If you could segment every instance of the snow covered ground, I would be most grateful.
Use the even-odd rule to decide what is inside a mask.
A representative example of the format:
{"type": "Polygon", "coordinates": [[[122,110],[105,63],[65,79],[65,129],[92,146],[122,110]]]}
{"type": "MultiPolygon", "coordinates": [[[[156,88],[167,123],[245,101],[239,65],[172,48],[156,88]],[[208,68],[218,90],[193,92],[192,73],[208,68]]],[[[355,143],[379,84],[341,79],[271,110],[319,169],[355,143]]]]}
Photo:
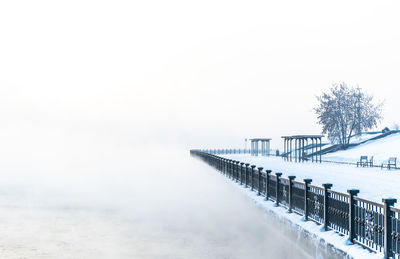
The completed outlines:
{"type": "MultiPolygon", "coordinates": [[[[306,162],[302,163],[288,162],[279,157],[264,157],[260,156],[256,157],[248,155],[234,155],[221,155],[224,157],[231,159],[256,165],[274,171],[271,173],[282,172],[284,177],[291,175],[296,176],[296,181],[301,181],[306,178],[310,178],[313,180],[312,184],[320,186],[324,183],[333,183],[332,189],[341,192],[346,193],[347,189],[355,188],[360,190],[359,197],[365,198],[372,201],[381,202],[383,198],[391,197],[400,199],[400,170],[391,170],[376,168],[358,168],[354,165],[337,164],[327,163],[316,163],[306,162]]],[[[399,140],[400,135],[392,136],[399,140]]],[[[399,207],[399,203],[396,207],[399,207]]]]}
{"type": "MultiPolygon", "coordinates": [[[[348,237],[346,236],[340,235],[334,231],[324,231],[322,226],[312,221],[304,221],[302,216],[295,213],[288,213],[286,209],[282,207],[276,207],[274,202],[270,201],[265,201],[265,198],[261,196],[257,196],[255,192],[233,181],[230,181],[246,195],[256,202],[261,207],[265,209],[268,213],[273,214],[278,218],[287,220],[291,223],[293,228],[296,228],[298,232],[306,231],[311,234],[316,242],[322,240],[326,243],[330,244],[344,252],[350,257],[357,259],[379,259],[383,258],[383,254],[381,253],[370,252],[370,251],[357,244],[353,245],[348,243],[348,237]]],[[[324,258],[326,257],[316,250],[315,258],[324,258]]]]}
{"type": "Polygon", "coordinates": [[[381,165],[382,161],[386,160],[390,157],[396,157],[400,158],[400,133],[395,133],[381,139],[373,140],[352,148],[342,151],[340,151],[324,155],[322,159],[326,160],[339,161],[352,162],[354,163],[359,160],[361,155],[364,155],[369,157],[372,156],[374,157],[374,164],[381,165]]]}
{"type": "Polygon", "coordinates": [[[372,132],[368,133],[362,133],[358,135],[355,135],[351,137],[350,142],[352,144],[356,144],[367,140],[378,136],[382,134],[382,132],[372,132]]]}

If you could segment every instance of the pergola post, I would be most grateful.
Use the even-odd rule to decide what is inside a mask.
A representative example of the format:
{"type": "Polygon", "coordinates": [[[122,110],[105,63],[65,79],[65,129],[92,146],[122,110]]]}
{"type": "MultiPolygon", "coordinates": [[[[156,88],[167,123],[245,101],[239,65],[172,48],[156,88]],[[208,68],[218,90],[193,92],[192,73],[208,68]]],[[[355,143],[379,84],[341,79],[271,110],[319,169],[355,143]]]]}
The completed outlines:
{"type": "Polygon", "coordinates": [[[264,141],[264,156],[267,156],[268,144],[269,146],[269,141],[264,141]]]}
{"type": "Polygon", "coordinates": [[[263,156],[264,144],[262,140],[260,141],[261,143],[260,142],[261,146],[261,150],[260,155],[263,156]]]}
{"type": "Polygon", "coordinates": [[[312,162],[314,162],[314,138],[311,138],[311,152],[312,162]]]}
{"type": "Polygon", "coordinates": [[[286,152],[287,156],[287,161],[291,160],[290,159],[290,139],[287,139],[287,148],[286,152]]]}
{"type": "MultiPolygon", "coordinates": [[[[308,147],[308,137],[306,140],[306,147],[308,147]]],[[[307,155],[308,157],[308,153],[307,151],[307,155]]],[[[309,159],[307,158],[306,156],[307,160],[309,159]]]]}
{"type": "Polygon", "coordinates": [[[300,162],[300,158],[301,146],[301,139],[297,138],[296,137],[297,143],[297,162],[300,162]]]}
{"type": "Polygon", "coordinates": [[[258,156],[258,141],[255,141],[255,156],[258,156]]]}
{"type": "Polygon", "coordinates": [[[261,144],[261,156],[264,156],[265,152],[265,141],[264,140],[260,140],[261,144]]]}
{"type": "Polygon", "coordinates": [[[315,141],[314,146],[315,144],[315,149],[314,154],[315,158],[314,159],[316,163],[318,160],[318,154],[317,156],[318,152],[317,154],[318,150],[318,142],[317,138],[314,138],[315,141]]]}
{"type": "Polygon", "coordinates": [[[320,138],[320,163],[322,163],[322,139],[320,136],[319,140],[320,138]]]}
{"type": "MultiPolygon", "coordinates": [[[[283,154],[286,154],[286,138],[284,138],[284,145],[283,154]]],[[[285,161],[285,156],[284,159],[285,161]]]]}
{"type": "Polygon", "coordinates": [[[252,156],[258,156],[259,154],[262,156],[267,156],[268,152],[267,152],[269,148],[269,144],[271,139],[267,138],[252,138],[254,139],[250,139],[251,144],[251,148],[250,152],[252,156]],[[260,142],[262,143],[259,143],[260,142]]]}
{"type": "Polygon", "coordinates": [[[285,157],[287,161],[292,161],[294,157],[294,162],[301,162],[308,161],[310,154],[312,162],[322,162],[322,139],[323,135],[295,135],[293,136],[282,136],[284,139],[284,149],[285,157]]]}
{"type": "Polygon", "coordinates": [[[256,140],[255,142],[256,148],[256,156],[260,155],[259,154],[259,143],[258,142],[260,141],[256,140]]]}
{"type": "Polygon", "coordinates": [[[300,156],[300,161],[303,162],[303,157],[304,145],[303,140],[304,142],[304,138],[301,138],[299,139],[300,143],[300,154],[299,158],[300,156]]]}
{"type": "Polygon", "coordinates": [[[269,143],[270,142],[265,140],[264,143],[264,156],[267,156],[267,152],[269,143]]]}

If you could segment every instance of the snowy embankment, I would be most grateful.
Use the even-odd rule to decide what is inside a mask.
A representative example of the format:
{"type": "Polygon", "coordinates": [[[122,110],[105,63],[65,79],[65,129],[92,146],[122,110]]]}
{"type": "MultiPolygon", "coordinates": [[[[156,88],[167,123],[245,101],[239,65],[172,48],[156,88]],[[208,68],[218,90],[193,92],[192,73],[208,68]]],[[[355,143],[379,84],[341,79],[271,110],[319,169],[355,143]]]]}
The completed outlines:
{"type": "Polygon", "coordinates": [[[244,194],[252,199],[257,205],[266,210],[266,212],[272,214],[282,222],[284,222],[289,225],[292,229],[298,232],[298,242],[309,247],[311,250],[311,246],[316,248],[314,258],[326,258],[331,256],[333,257],[337,256],[345,258],[364,259],[382,259],[384,254],[380,253],[371,252],[360,245],[356,244],[349,244],[348,237],[340,234],[334,231],[324,231],[323,226],[311,221],[304,221],[304,217],[294,213],[288,213],[286,208],[280,207],[276,207],[274,201],[266,201],[264,196],[259,196],[253,191],[233,181],[234,185],[238,187],[244,194]],[[307,242],[312,242],[312,244],[307,244],[307,242]]]}
{"type": "Polygon", "coordinates": [[[362,155],[370,157],[373,156],[375,165],[379,165],[390,157],[396,157],[400,158],[400,133],[396,133],[380,139],[374,140],[369,141],[358,146],[345,150],[327,154],[323,156],[323,160],[337,161],[350,162],[355,163],[359,160],[362,155]]]}
{"type": "MultiPolygon", "coordinates": [[[[233,154],[231,155],[221,155],[223,157],[251,164],[266,169],[272,170],[272,173],[283,172],[282,176],[286,178],[290,175],[296,176],[296,181],[301,181],[306,178],[310,178],[313,180],[312,184],[320,186],[324,183],[333,183],[332,190],[338,191],[344,193],[349,189],[360,189],[359,197],[381,203],[382,198],[394,197],[400,200],[400,190],[399,186],[400,180],[400,171],[375,168],[360,167],[358,168],[354,165],[304,162],[298,163],[285,161],[279,157],[267,157],[233,154]]],[[[399,207],[400,203],[394,206],[399,207]]]]}

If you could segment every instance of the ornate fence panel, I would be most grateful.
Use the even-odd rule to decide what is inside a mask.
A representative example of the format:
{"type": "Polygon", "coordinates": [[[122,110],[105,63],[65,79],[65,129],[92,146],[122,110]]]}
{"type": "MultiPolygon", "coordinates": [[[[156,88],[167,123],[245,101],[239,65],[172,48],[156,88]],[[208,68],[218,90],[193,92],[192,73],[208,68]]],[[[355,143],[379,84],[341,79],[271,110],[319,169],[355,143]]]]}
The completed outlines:
{"type": "Polygon", "coordinates": [[[392,249],[395,256],[395,258],[400,258],[400,209],[394,208],[390,208],[391,214],[392,214],[390,218],[391,222],[391,236],[390,240],[392,249]]]}
{"type": "Polygon", "coordinates": [[[356,241],[360,243],[365,246],[378,251],[382,251],[384,244],[384,214],[383,205],[365,200],[357,197],[355,197],[356,204],[355,205],[355,227],[356,241]]]}
{"type": "Polygon", "coordinates": [[[295,181],[293,181],[292,192],[292,199],[293,211],[298,212],[296,213],[304,214],[304,201],[305,193],[304,195],[305,190],[305,186],[303,183],[295,181]]]}
{"type": "Polygon", "coordinates": [[[269,187],[268,185],[269,193],[269,198],[275,201],[276,201],[276,178],[277,180],[276,176],[272,175],[270,175],[269,182],[269,187]]]}
{"type": "Polygon", "coordinates": [[[252,184],[252,179],[253,181],[252,176],[252,174],[251,167],[248,167],[247,174],[247,178],[248,186],[251,186],[252,184]]]}
{"type": "Polygon", "coordinates": [[[319,223],[324,223],[324,189],[316,186],[310,185],[309,186],[308,199],[307,201],[309,209],[309,218],[319,223]]]}
{"type": "Polygon", "coordinates": [[[259,172],[255,167],[253,176],[254,184],[253,182],[254,190],[257,191],[258,191],[259,182],[258,179],[259,172]]]}
{"type": "Polygon", "coordinates": [[[249,176],[251,172],[251,168],[250,168],[246,166],[244,168],[244,181],[242,181],[246,184],[247,182],[247,186],[249,186],[250,180],[249,181],[249,176]]]}
{"type": "Polygon", "coordinates": [[[279,201],[284,207],[288,208],[289,206],[289,180],[288,180],[284,178],[279,178],[279,195],[280,199],[279,201]]]}
{"type": "Polygon", "coordinates": [[[264,195],[265,196],[265,173],[261,173],[260,176],[260,187],[259,185],[261,195],[264,195]]]}
{"type": "Polygon", "coordinates": [[[329,203],[328,210],[328,227],[346,235],[348,234],[349,224],[349,195],[329,190],[328,205],[329,203]]]}

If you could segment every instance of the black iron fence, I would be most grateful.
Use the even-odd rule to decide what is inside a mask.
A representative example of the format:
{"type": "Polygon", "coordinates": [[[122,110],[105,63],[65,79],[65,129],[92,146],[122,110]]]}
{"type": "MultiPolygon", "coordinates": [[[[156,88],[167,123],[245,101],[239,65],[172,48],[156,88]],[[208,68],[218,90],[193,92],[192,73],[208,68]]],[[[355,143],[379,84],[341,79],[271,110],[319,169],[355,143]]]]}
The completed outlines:
{"type": "Polygon", "coordinates": [[[251,150],[249,149],[205,149],[200,151],[212,154],[246,154],[250,154],[251,152],[251,150]]]}
{"type": "Polygon", "coordinates": [[[191,155],[201,159],[209,164],[231,179],[247,187],[270,200],[274,201],[277,205],[287,208],[289,212],[293,212],[303,216],[306,221],[309,220],[322,224],[325,230],[333,230],[348,236],[351,243],[357,243],[371,250],[384,253],[385,258],[400,258],[400,210],[392,206],[398,200],[391,198],[383,199],[381,204],[356,197],[360,190],[350,189],[347,194],[331,190],[332,184],[326,183],[322,187],[311,185],[312,179],[305,179],[301,181],[295,181],[295,176],[290,176],[286,178],[281,177],[282,173],[277,172],[273,174],[271,170],[265,170],[261,167],[225,158],[198,150],[190,150],[191,155]]]}

